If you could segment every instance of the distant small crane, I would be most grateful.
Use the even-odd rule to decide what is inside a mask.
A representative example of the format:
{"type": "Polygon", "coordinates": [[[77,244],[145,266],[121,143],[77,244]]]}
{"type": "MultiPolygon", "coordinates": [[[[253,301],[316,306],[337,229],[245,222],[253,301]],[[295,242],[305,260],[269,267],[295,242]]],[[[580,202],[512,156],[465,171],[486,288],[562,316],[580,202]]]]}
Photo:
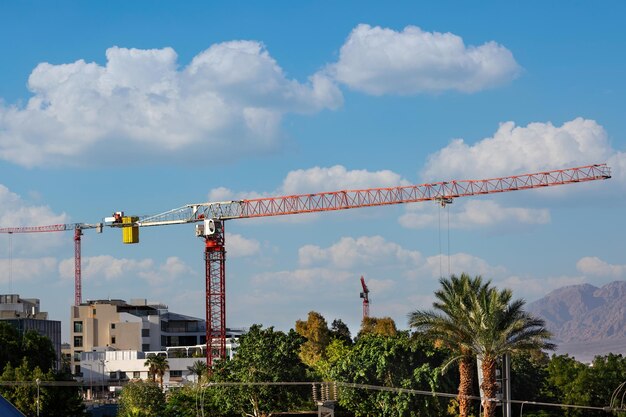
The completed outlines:
{"type": "Polygon", "coordinates": [[[369,290],[366,284],[363,276],[362,275],[360,279],[362,288],[363,291],[360,294],[360,298],[364,299],[363,300],[363,319],[369,317],[369,290]]]}

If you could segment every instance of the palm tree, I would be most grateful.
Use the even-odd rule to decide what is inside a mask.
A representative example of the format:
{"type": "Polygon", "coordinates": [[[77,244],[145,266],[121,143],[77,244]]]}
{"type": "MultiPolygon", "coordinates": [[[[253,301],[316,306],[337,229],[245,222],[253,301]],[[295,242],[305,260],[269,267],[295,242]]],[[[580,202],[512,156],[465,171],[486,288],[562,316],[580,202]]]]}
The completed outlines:
{"type": "Polygon", "coordinates": [[[155,381],[155,377],[158,375],[160,383],[161,388],[163,388],[163,380],[165,373],[169,368],[168,360],[166,356],[158,355],[151,355],[145,360],[144,366],[147,366],[149,374],[152,375],[152,380],[155,381]]]}
{"type": "MultiPolygon", "coordinates": [[[[548,341],[551,337],[550,333],[545,327],[545,322],[532,316],[523,310],[525,301],[521,299],[512,301],[512,292],[507,289],[500,291],[494,288],[484,288],[472,297],[471,309],[467,322],[471,337],[467,346],[481,361],[483,376],[482,389],[486,398],[495,398],[497,392],[496,377],[496,365],[498,358],[506,354],[524,351],[534,351],[544,349],[552,350],[556,346],[548,341]]],[[[496,403],[492,401],[485,401],[484,406],[484,417],[493,417],[495,413],[496,403]]]]}
{"type": "Polygon", "coordinates": [[[418,310],[409,314],[409,325],[419,332],[434,339],[437,343],[445,346],[453,352],[451,358],[443,367],[444,372],[453,363],[458,361],[460,378],[458,393],[459,413],[460,417],[467,417],[470,412],[471,403],[469,397],[472,393],[474,369],[474,355],[469,344],[472,337],[468,322],[469,310],[473,304],[472,299],[476,294],[489,288],[490,282],[483,284],[480,276],[473,278],[466,274],[461,274],[460,278],[452,274],[450,278],[440,278],[441,289],[435,292],[436,300],[433,304],[433,310],[422,311],[418,310]]]}
{"type": "Polygon", "coordinates": [[[196,380],[198,384],[201,382],[201,377],[207,373],[207,367],[206,362],[201,360],[196,360],[192,365],[187,367],[187,368],[191,373],[192,374],[196,376],[196,380]]]}

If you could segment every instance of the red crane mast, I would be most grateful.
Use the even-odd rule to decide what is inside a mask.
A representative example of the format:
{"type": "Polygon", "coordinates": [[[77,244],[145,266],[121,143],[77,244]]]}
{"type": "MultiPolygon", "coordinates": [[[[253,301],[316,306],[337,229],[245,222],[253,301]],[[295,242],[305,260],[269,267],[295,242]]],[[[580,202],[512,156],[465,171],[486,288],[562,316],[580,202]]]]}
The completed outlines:
{"type": "Polygon", "coordinates": [[[362,318],[364,319],[368,317],[369,317],[369,290],[366,284],[363,276],[361,276],[360,280],[362,288],[363,291],[360,294],[360,298],[364,299],[363,300],[362,305],[363,303],[363,313],[362,318]]]}

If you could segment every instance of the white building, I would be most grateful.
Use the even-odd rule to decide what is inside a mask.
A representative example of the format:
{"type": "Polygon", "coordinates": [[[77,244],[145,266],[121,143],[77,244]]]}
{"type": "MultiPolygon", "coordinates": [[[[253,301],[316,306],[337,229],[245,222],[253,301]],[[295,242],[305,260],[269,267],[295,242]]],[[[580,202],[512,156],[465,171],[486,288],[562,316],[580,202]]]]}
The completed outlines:
{"type": "MultiPolygon", "coordinates": [[[[166,372],[163,379],[163,385],[165,389],[191,383],[197,382],[196,376],[188,369],[198,361],[206,364],[206,345],[195,345],[193,346],[185,346],[169,347],[164,350],[144,352],[133,350],[113,350],[109,348],[96,350],[89,352],[82,352],[80,358],[83,386],[88,388],[86,398],[92,398],[100,393],[113,392],[119,391],[126,382],[139,379],[146,380],[152,379],[145,362],[152,355],[161,355],[166,356],[169,368],[166,372]]],[[[230,358],[236,352],[238,335],[243,334],[242,330],[232,334],[227,341],[227,354],[230,358]]]]}

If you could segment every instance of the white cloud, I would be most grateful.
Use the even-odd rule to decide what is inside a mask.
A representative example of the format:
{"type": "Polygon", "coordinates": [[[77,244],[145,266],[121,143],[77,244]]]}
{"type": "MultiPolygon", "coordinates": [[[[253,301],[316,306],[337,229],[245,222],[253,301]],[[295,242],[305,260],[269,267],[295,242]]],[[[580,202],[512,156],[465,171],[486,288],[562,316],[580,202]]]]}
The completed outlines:
{"type": "Polygon", "coordinates": [[[609,278],[620,279],[626,276],[626,265],[618,265],[610,264],[597,257],[583,257],[576,264],[577,270],[586,275],[609,278]]]}
{"type": "Polygon", "coordinates": [[[238,234],[234,234],[226,233],[226,237],[225,240],[227,243],[228,256],[233,258],[242,257],[246,257],[255,255],[260,252],[260,243],[256,240],[252,239],[248,239],[238,234]]]}
{"type": "Polygon", "coordinates": [[[344,190],[354,190],[358,189],[391,187],[411,184],[407,180],[390,170],[369,171],[364,169],[358,170],[349,170],[340,164],[330,167],[316,167],[291,171],[287,174],[278,188],[271,192],[263,191],[248,191],[236,192],[223,186],[210,190],[208,195],[209,201],[225,201],[243,199],[250,199],[267,197],[344,190]]]}
{"type": "Polygon", "coordinates": [[[382,236],[364,236],[359,238],[345,237],[341,238],[338,242],[325,249],[314,245],[308,245],[304,246],[299,249],[299,263],[303,266],[309,266],[322,263],[330,265],[335,268],[339,268],[343,269],[352,268],[358,265],[363,266],[369,266],[379,264],[380,262],[391,263],[399,263],[409,266],[414,266],[420,263],[421,259],[421,254],[417,251],[411,251],[403,248],[399,245],[395,243],[386,241],[382,236]]]}
{"type": "Polygon", "coordinates": [[[460,229],[466,229],[481,228],[497,226],[501,228],[520,224],[530,225],[535,224],[545,224],[550,222],[550,212],[546,209],[537,209],[510,207],[505,207],[491,200],[467,200],[446,208],[447,212],[441,211],[440,207],[436,204],[421,203],[407,206],[406,211],[399,219],[399,223],[404,227],[413,229],[430,228],[437,228],[440,223],[443,228],[460,229]]]}
{"type": "Polygon", "coordinates": [[[138,276],[146,281],[151,285],[162,285],[168,283],[172,284],[176,282],[181,278],[192,275],[196,275],[196,273],[178,257],[168,257],[164,263],[153,268],[152,269],[153,264],[152,260],[143,260],[138,266],[137,276],[138,276]]]}
{"type": "MultiPolygon", "coordinates": [[[[136,277],[145,280],[150,284],[157,285],[174,282],[183,277],[197,274],[178,257],[168,257],[164,262],[159,264],[152,259],[130,259],[124,258],[120,259],[107,255],[100,256],[88,257],[82,257],[82,279],[92,282],[107,282],[125,279],[133,279],[136,277]]],[[[74,259],[65,259],[58,264],[59,274],[62,279],[74,279],[74,259]]]]}
{"type": "Polygon", "coordinates": [[[11,283],[16,285],[28,281],[33,281],[39,279],[50,279],[50,271],[54,271],[57,266],[57,262],[56,258],[50,257],[36,258],[28,259],[24,258],[4,259],[0,259],[0,283],[4,284],[11,283]]]}
{"type": "MultiPolygon", "coordinates": [[[[0,228],[12,228],[26,226],[42,226],[68,223],[68,217],[65,213],[55,214],[49,206],[32,204],[26,201],[19,195],[10,191],[6,186],[0,184],[0,228]]],[[[13,253],[13,255],[26,254],[24,253],[32,254],[51,247],[62,244],[65,233],[15,233],[10,237],[13,253]]],[[[71,237],[65,236],[69,242],[71,237]]]]}
{"type": "MultiPolygon", "coordinates": [[[[82,257],[82,263],[81,270],[83,280],[94,280],[102,279],[109,281],[125,278],[129,278],[129,276],[154,269],[154,261],[150,259],[137,260],[129,259],[121,259],[115,258],[109,255],[100,255],[102,256],[82,257]]],[[[60,276],[67,279],[74,278],[74,259],[67,259],[60,262],[59,267],[60,276]]]]}
{"type": "Polygon", "coordinates": [[[424,263],[420,268],[412,272],[415,278],[426,276],[434,278],[438,278],[442,276],[449,276],[449,274],[455,274],[466,273],[473,276],[480,275],[486,279],[493,279],[506,275],[506,268],[502,266],[493,266],[483,259],[466,253],[457,253],[449,256],[445,255],[437,255],[426,258],[424,263]]]}
{"type": "Polygon", "coordinates": [[[581,118],[577,118],[558,127],[550,123],[531,123],[525,127],[517,126],[512,122],[502,123],[493,136],[484,139],[472,145],[465,143],[463,139],[457,139],[444,148],[430,155],[422,174],[425,181],[437,181],[453,179],[480,179],[536,172],[545,170],[565,168],[605,162],[611,158],[618,160],[625,165],[624,158],[612,150],[605,130],[596,121],[581,118]]]}
{"type": "Polygon", "coordinates": [[[255,275],[251,280],[254,285],[258,286],[262,286],[266,284],[271,284],[274,286],[279,286],[283,289],[294,290],[311,287],[315,287],[320,288],[321,285],[328,285],[331,283],[340,283],[354,277],[354,274],[344,271],[339,271],[326,268],[311,268],[309,269],[301,269],[272,272],[267,272],[255,275]]]}
{"type": "Polygon", "coordinates": [[[451,33],[425,32],[414,26],[407,26],[401,33],[390,29],[360,24],[351,33],[341,48],[338,62],[328,67],[328,71],[339,81],[353,89],[375,95],[390,94],[406,95],[427,92],[439,92],[449,90],[455,90],[463,92],[474,92],[500,85],[510,81],[518,75],[520,68],[509,50],[493,41],[479,46],[466,46],[462,38],[451,33]]]}
{"type": "Polygon", "coordinates": [[[380,187],[390,187],[409,184],[409,182],[403,179],[400,175],[389,170],[382,170],[373,172],[365,170],[347,170],[344,166],[338,165],[330,167],[316,167],[308,169],[302,169],[289,172],[283,181],[280,191],[285,194],[294,194],[329,191],[362,189],[380,187]]]}
{"type": "Polygon", "coordinates": [[[107,61],[105,66],[80,60],[68,64],[56,65],[41,63],[31,73],[27,84],[33,95],[24,108],[0,105],[0,158],[27,167],[89,163],[137,163],[137,155],[149,155],[156,159],[172,161],[215,161],[215,155],[219,155],[220,160],[236,158],[245,153],[253,154],[273,150],[280,140],[280,123],[285,112],[308,113],[337,108],[342,102],[341,93],[329,78],[320,73],[313,75],[305,84],[289,79],[261,43],[252,41],[233,41],[213,45],[193,58],[189,66],[179,69],[176,52],[170,48],[146,50],[111,47],[106,52],[107,61]],[[207,152],[194,151],[200,146],[207,152]],[[99,158],[86,158],[97,153],[99,158]]]}

